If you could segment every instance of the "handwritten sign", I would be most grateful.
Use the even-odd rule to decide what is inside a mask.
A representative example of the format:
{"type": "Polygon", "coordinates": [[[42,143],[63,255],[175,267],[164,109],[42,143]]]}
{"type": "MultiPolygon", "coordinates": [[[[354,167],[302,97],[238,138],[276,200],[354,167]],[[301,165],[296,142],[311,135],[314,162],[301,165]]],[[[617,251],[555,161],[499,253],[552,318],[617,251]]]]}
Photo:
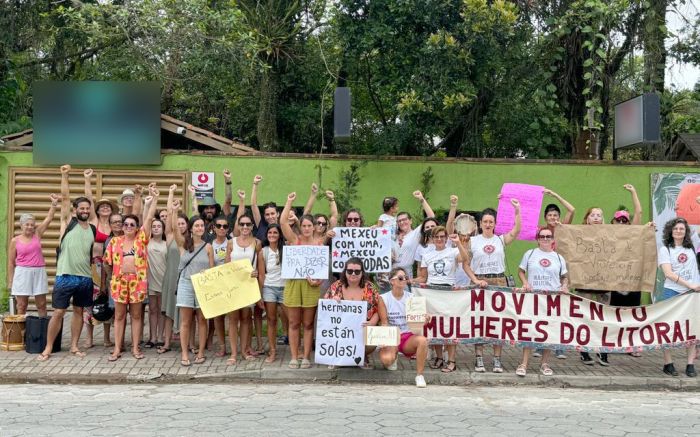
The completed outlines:
{"type": "Polygon", "coordinates": [[[508,232],[513,228],[515,221],[515,216],[514,209],[511,203],[511,199],[516,199],[520,202],[521,220],[521,229],[518,240],[536,240],[536,237],[542,204],[544,187],[533,185],[513,183],[506,183],[502,186],[497,213],[497,220],[495,232],[498,236],[508,232]]]}
{"type": "Polygon", "coordinates": [[[400,342],[400,332],[397,326],[365,326],[365,346],[398,346],[400,342]]]}
{"type": "Polygon", "coordinates": [[[676,205],[675,207],[677,215],[687,220],[690,225],[696,225],[700,224],[700,204],[698,204],[697,199],[700,195],[700,184],[687,184],[682,187],[676,201],[676,205]]]}
{"type": "Polygon", "coordinates": [[[645,225],[562,225],[555,229],[558,253],[567,261],[571,287],[595,290],[636,291],[653,292],[656,274],[657,253],[653,227],[645,225]]]}
{"type": "Polygon", "coordinates": [[[283,279],[303,279],[307,278],[316,279],[328,279],[328,265],[329,251],[327,246],[296,245],[298,246],[284,246],[283,251],[282,272],[281,274],[283,279]]]}
{"type": "Polygon", "coordinates": [[[338,301],[331,299],[323,299],[319,301],[316,327],[315,362],[321,364],[344,366],[361,366],[364,361],[365,352],[364,347],[364,334],[362,324],[366,321],[367,305],[365,301],[338,301]]]}
{"type": "Polygon", "coordinates": [[[423,323],[426,321],[427,313],[427,305],[426,298],[422,296],[413,296],[407,299],[405,307],[406,313],[406,318],[407,322],[416,322],[423,323]]]}
{"type": "Polygon", "coordinates": [[[191,276],[197,299],[205,318],[209,319],[253,304],[260,300],[261,296],[257,279],[251,277],[252,267],[249,260],[239,260],[205,270],[191,276]]]}
{"type": "Polygon", "coordinates": [[[391,251],[392,245],[391,234],[388,229],[380,228],[336,227],[334,230],[336,234],[332,241],[332,272],[339,272],[343,271],[346,261],[353,257],[362,258],[365,271],[370,273],[389,272],[391,269],[391,251]]]}

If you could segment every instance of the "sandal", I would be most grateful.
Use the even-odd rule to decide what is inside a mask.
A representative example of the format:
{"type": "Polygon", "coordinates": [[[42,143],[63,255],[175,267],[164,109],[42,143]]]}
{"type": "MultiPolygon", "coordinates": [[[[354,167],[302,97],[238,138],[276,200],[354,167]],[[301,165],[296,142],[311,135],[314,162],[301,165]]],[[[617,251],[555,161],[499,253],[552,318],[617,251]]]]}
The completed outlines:
{"type": "Polygon", "coordinates": [[[552,376],[554,373],[547,363],[543,363],[540,368],[542,375],[547,376],[552,376]]]}
{"type": "Polygon", "coordinates": [[[217,351],[215,354],[216,357],[223,357],[227,355],[227,353],[225,349],[224,349],[217,351]]]}
{"type": "Polygon", "coordinates": [[[158,355],[159,354],[163,354],[171,351],[172,350],[171,348],[167,348],[163,346],[159,346],[157,350],[158,355]]]}
{"type": "Polygon", "coordinates": [[[302,359],[300,364],[300,368],[303,369],[308,369],[312,367],[310,360],[306,359],[302,359]]]}
{"type": "Polygon", "coordinates": [[[80,358],[84,358],[86,355],[86,353],[78,349],[76,350],[71,350],[70,353],[75,356],[80,358]]]}
{"type": "Polygon", "coordinates": [[[141,351],[135,351],[137,352],[132,352],[132,356],[137,360],[140,360],[146,357],[145,356],[141,351]]]}
{"type": "Polygon", "coordinates": [[[453,372],[457,370],[457,367],[455,361],[447,361],[447,365],[442,368],[441,371],[441,372],[445,373],[449,373],[453,372]]]}
{"type": "Polygon", "coordinates": [[[116,355],[111,354],[108,358],[109,363],[110,362],[114,362],[121,358],[122,354],[120,353],[116,355]]]}
{"type": "Polygon", "coordinates": [[[37,361],[43,362],[48,360],[50,358],[50,354],[44,354],[43,352],[37,357],[37,361]]]}
{"type": "Polygon", "coordinates": [[[236,365],[237,363],[237,359],[234,357],[232,357],[228,359],[227,358],[226,365],[236,365]]]}
{"type": "Polygon", "coordinates": [[[150,349],[155,347],[155,343],[150,341],[149,341],[144,344],[144,347],[150,349]]]}
{"type": "Polygon", "coordinates": [[[526,376],[527,370],[525,364],[520,364],[517,368],[515,372],[517,376],[523,377],[526,376]]]}
{"type": "Polygon", "coordinates": [[[206,357],[204,356],[197,356],[194,361],[194,364],[202,364],[206,361],[206,357]]]}
{"type": "Polygon", "coordinates": [[[256,360],[256,356],[250,354],[246,354],[245,356],[245,360],[248,361],[256,360]]]}
{"type": "Polygon", "coordinates": [[[164,346],[164,342],[156,342],[155,345],[158,349],[158,347],[162,347],[164,346]]]}
{"type": "Polygon", "coordinates": [[[276,359],[276,354],[277,353],[273,352],[269,354],[264,361],[266,363],[273,363],[276,359]]]}
{"type": "Polygon", "coordinates": [[[300,360],[298,359],[291,359],[288,365],[289,368],[292,369],[299,369],[300,367],[300,360]]]}
{"type": "Polygon", "coordinates": [[[186,367],[192,366],[191,365],[191,363],[189,359],[181,359],[181,366],[186,367]]]}
{"type": "Polygon", "coordinates": [[[444,365],[444,361],[443,359],[438,357],[434,357],[432,361],[430,362],[429,367],[432,369],[441,369],[444,365]]]}

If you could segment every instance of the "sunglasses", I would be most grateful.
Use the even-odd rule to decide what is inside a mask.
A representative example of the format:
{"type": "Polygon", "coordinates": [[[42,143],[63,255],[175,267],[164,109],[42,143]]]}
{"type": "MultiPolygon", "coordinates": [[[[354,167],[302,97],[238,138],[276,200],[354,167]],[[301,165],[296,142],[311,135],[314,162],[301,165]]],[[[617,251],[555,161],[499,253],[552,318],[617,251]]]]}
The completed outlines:
{"type": "Polygon", "coordinates": [[[348,222],[359,222],[362,220],[358,217],[349,217],[345,220],[348,222]]]}
{"type": "Polygon", "coordinates": [[[227,224],[215,224],[215,227],[219,229],[228,229],[229,227],[229,225],[227,224]]]}
{"type": "Polygon", "coordinates": [[[238,224],[240,225],[238,226],[245,227],[251,227],[254,225],[250,222],[242,222],[238,224]]]}
{"type": "Polygon", "coordinates": [[[553,235],[538,235],[538,239],[543,240],[551,240],[553,239],[553,235]]]}
{"type": "Polygon", "coordinates": [[[317,221],[315,224],[318,226],[325,226],[328,224],[324,221],[317,221]]]}
{"type": "Polygon", "coordinates": [[[346,273],[349,275],[352,275],[357,276],[362,274],[362,270],[360,269],[346,269],[346,273]]]}
{"type": "Polygon", "coordinates": [[[408,279],[404,276],[397,276],[393,278],[390,279],[395,279],[399,281],[404,281],[408,279]]]}
{"type": "Polygon", "coordinates": [[[124,222],[123,225],[123,227],[133,227],[135,228],[137,226],[136,223],[130,222],[124,222]]]}
{"type": "Polygon", "coordinates": [[[620,223],[628,223],[629,221],[629,220],[623,217],[615,219],[615,222],[620,223]]]}

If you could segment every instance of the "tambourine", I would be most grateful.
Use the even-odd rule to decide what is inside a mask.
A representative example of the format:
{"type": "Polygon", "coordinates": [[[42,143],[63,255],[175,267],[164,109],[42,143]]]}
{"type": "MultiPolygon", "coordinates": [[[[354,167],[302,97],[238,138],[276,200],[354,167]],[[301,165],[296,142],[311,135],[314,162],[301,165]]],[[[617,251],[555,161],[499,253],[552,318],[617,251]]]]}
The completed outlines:
{"type": "Polygon", "coordinates": [[[461,214],[455,219],[455,223],[454,225],[456,233],[462,235],[473,235],[477,229],[477,225],[476,221],[474,217],[468,214],[461,214]]]}

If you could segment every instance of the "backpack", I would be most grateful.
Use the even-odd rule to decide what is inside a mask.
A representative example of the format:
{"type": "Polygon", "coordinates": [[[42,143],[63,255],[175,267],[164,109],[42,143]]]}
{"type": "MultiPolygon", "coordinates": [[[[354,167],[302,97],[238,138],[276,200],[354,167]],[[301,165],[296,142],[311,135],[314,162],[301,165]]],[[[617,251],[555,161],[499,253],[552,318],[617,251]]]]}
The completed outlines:
{"type": "MultiPolygon", "coordinates": [[[[64,239],[67,234],[77,225],[78,225],[78,221],[76,217],[72,217],[63,234],[60,239],[59,244],[56,248],[56,259],[57,263],[61,252],[61,247],[64,239]]],[[[93,234],[94,239],[96,237],[97,229],[93,224],[89,224],[93,234]]],[[[91,244],[88,255],[88,259],[92,264],[92,253],[93,245],[91,244]]]]}

